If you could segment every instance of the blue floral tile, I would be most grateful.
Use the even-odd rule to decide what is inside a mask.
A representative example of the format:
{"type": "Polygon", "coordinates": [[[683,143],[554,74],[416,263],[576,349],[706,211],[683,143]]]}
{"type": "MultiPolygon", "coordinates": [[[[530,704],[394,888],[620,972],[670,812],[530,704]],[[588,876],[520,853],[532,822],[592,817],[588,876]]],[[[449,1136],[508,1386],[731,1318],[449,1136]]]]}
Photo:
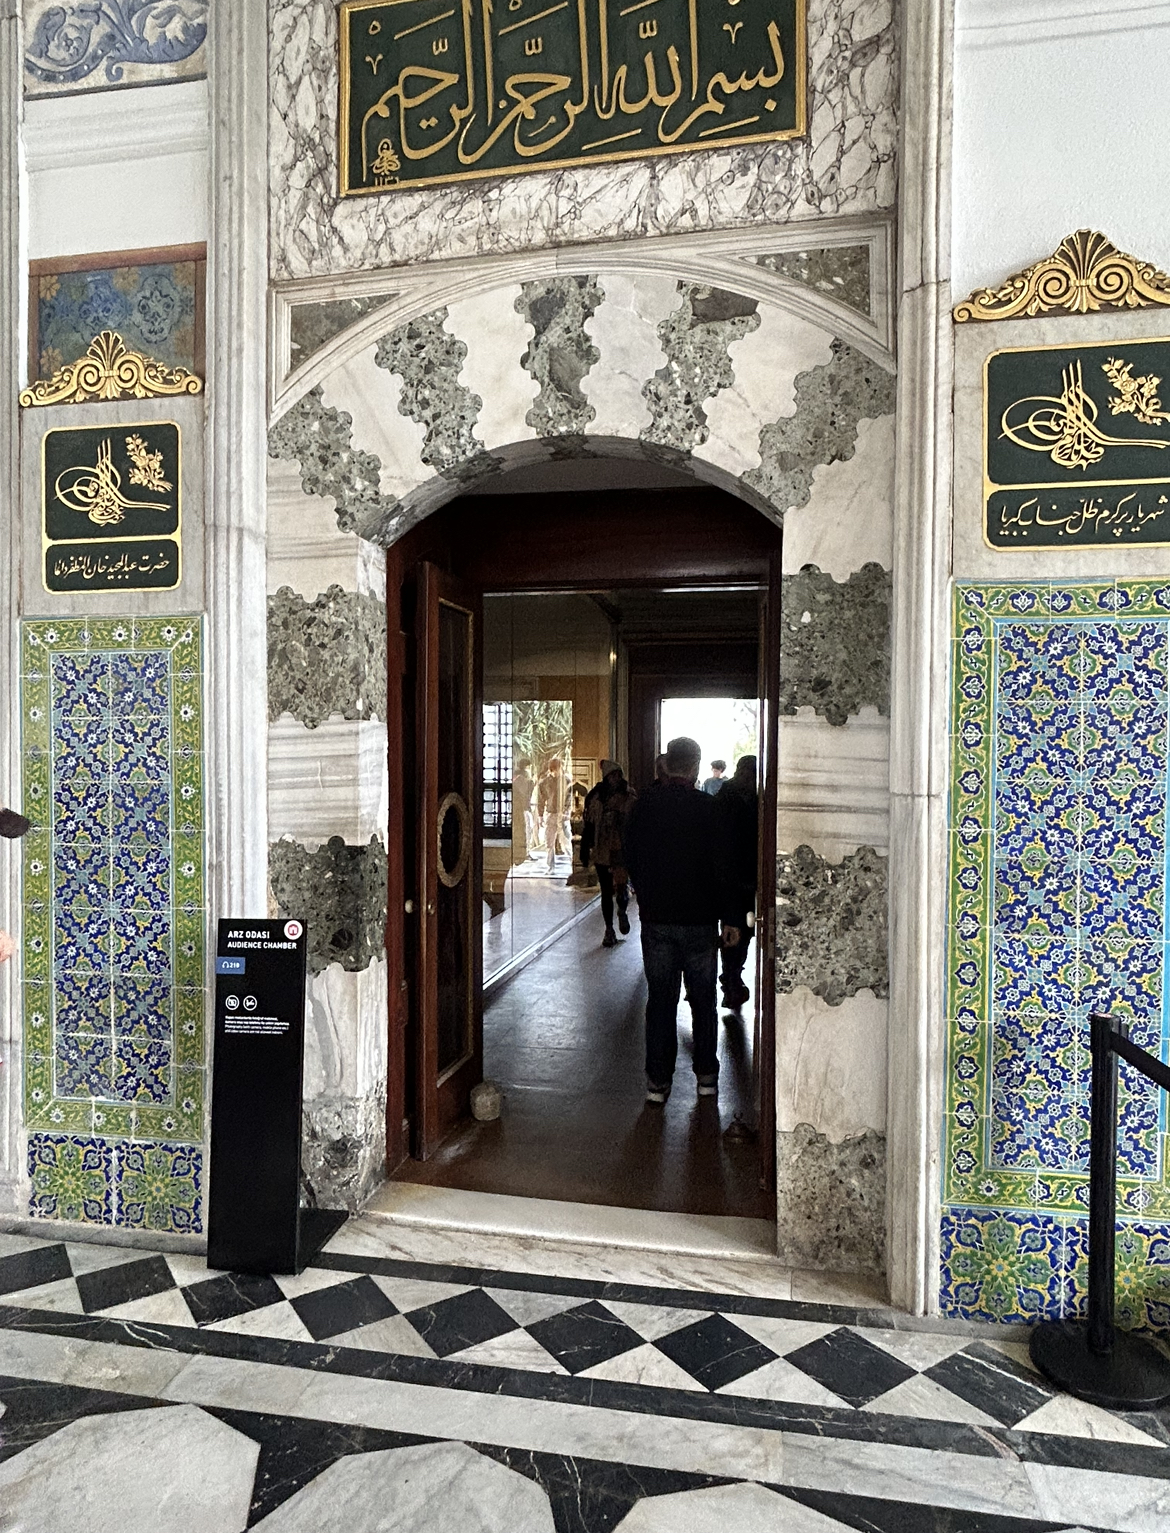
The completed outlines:
{"type": "Polygon", "coordinates": [[[168,976],[147,977],[119,974],[113,980],[113,1024],[116,1035],[143,1033],[151,1038],[168,1041],[173,1035],[174,989],[168,976]]]}
{"type": "Polygon", "coordinates": [[[162,652],[139,651],[113,655],[111,662],[111,677],[112,707],[120,715],[159,715],[165,721],[171,707],[171,675],[170,656],[162,652]]]}
{"type": "Polygon", "coordinates": [[[202,1231],[203,1152],[197,1147],[162,1143],[123,1143],[117,1146],[121,1222],[129,1227],[196,1235],[202,1231]]]}
{"type": "Polygon", "coordinates": [[[140,716],[117,716],[110,726],[109,747],[110,763],[115,778],[121,781],[154,783],[167,780],[170,772],[170,742],[168,722],[165,716],[149,715],[140,716]]]}
{"type": "Polygon", "coordinates": [[[54,990],[55,1011],[53,1021],[57,1033],[94,1032],[108,1031],[111,1025],[113,987],[108,972],[103,968],[98,970],[84,971],[58,970],[54,990]]]}
{"type": "Polygon", "coordinates": [[[104,654],[83,653],[54,653],[51,664],[51,705],[55,715],[102,716],[110,711],[110,676],[109,657],[104,654]]]}
{"type": "Polygon", "coordinates": [[[111,902],[116,908],[162,910],[170,908],[173,899],[171,846],[154,842],[125,843],[116,842],[112,845],[111,902]]]}
{"type": "Polygon", "coordinates": [[[170,975],[172,971],[172,925],[170,912],[122,910],[116,912],[111,922],[112,956],[115,973],[135,972],[157,976],[170,975]]]}
{"type": "Polygon", "coordinates": [[[170,1043],[141,1033],[120,1035],[114,1042],[113,1093],[122,1101],[165,1103],[172,1096],[172,1060],[170,1043]]]}
{"type": "Polygon", "coordinates": [[[119,841],[137,841],[166,842],[170,840],[171,795],[169,782],[153,783],[140,783],[118,780],[112,788],[109,821],[111,834],[119,841]]]}
{"type": "Polygon", "coordinates": [[[33,1216],[96,1224],[114,1223],[114,1148],[110,1143],[96,1139],[37,1133],[28,1135],[28,1167],[32,1188],[30,1211],[33,1216]]]}
{"type": "Polygon", "coordinates": [[[110,1034],[58,1033],[56,1037],[55,1093],[58,1097],[71,1098],[87,1097],[109,1099],[114,1092],[113,1042],[110,1034]]]}

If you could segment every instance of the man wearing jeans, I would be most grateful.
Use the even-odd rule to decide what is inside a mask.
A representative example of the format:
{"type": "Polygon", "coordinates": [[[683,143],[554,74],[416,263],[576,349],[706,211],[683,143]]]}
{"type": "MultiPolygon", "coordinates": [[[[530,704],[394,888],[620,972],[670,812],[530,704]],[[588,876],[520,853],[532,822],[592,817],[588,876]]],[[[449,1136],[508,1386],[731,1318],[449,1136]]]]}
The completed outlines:
{"type": "Polygon", "coordinates": [[[720,921],[725,943],[738,941],[739,934],[730,922],[728,865],[715,800],[695,788],[702,756],[697,742],[683,736],[668,743],[664,777],[639,797],[630,814],[625,837],[626,862],[638,899],[644,968],[649,990],[646,1017],[647,1103],[662,1106],[669,1096],[677,1052],[677,1010],[683,982],[692,1013],[695,1072],[699,1096],[717,1095],[718,1070],[716,988],[720,921]]]}

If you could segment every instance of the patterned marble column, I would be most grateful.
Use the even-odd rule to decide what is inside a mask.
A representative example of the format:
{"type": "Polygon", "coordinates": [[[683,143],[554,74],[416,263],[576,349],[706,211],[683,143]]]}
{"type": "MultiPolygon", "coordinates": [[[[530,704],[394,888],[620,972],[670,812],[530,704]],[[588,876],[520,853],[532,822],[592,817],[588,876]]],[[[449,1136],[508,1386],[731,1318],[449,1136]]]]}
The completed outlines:
{"type": "Polygon", "coordinates": [[[266,367],[267,200],[266,123],[267,16],[264,5],[238,2],[217,8],[210,34],[211,178],[211,229],[208,277],[208,471],[206,561],[209,618],[208,697],[209,868],[213,915],[263,915],[267,906],[267,791],[265,539],[266,513],[266,367]]]}
{"type": "MultiPolygon", "coordinates": [[[[6,528],[6,556],[0,568],[0,692],[8,702],[8,716],[0,732],[0,802],[15,794],[20,779],[19,732],[15,717],[15,700],[19,694],[16,630],[18,603],[20,475],[17,395],[21,379],[25,199],[21,195],[21,156],[19,134],[22,111],[21,32],[18,0],[0,0],[0,527],[6,528]]],[[[18,957],[0,966],[0,1215],[14,1213],[25,1206],[21,1121],[21,1073],[18,957]]],[[[0,927],[14,933],[18,921],[19,871],[17,843],[0,840],[0,927]]]]}
{"type": "Polygon", "coordinates": [[[890,870],[891,907],[888,1138],[888,1275],[893,1304],[919,1314],[938,1305],[939,1128],[942,1099],[943,996],[942,983],[945,930],[947,589],[950,556],[952,351],[950,309],[950,138],[954,0],[908,0],[903,13],[902,190],[893,613],[890,870]]]}

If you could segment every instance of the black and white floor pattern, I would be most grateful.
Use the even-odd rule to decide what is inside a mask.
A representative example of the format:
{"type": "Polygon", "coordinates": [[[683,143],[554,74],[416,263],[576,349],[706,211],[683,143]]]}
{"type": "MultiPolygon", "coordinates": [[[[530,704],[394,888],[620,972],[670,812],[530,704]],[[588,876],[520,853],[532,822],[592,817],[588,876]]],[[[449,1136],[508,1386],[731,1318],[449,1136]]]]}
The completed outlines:
{"type": "Polygon", "coordinates": [[[248,1526],[291,1533],[423,1533],[829,1533],[847,1529],[878,1533],[1166,1533],[1170,1526],[1170,1412],[1115,1415],[1054,1393],[1029,1366],[1024,1335],[899,1320],[888,1312],[418,1262],[329,1249],[298,1278],[211,1273],[199,1258],[0,1235],[0,1529],[31,1533],[236,1533],[248,1526]]]}

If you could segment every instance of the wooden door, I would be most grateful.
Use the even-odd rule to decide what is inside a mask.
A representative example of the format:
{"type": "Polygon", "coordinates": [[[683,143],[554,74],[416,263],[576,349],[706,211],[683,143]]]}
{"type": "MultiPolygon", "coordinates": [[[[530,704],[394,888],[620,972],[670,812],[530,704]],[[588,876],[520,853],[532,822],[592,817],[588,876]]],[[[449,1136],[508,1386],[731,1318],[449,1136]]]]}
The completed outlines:
{"type": "Polygon", "coordinates": [[[416,1090],[415,1155],[425,1160],[468,1109],[470,1089],[483,1078],[482,965],[481,619],[481,599],[465,585],[424,560],[418,567],[415,621],[415,671],[417,817],[416,1090]]]}

